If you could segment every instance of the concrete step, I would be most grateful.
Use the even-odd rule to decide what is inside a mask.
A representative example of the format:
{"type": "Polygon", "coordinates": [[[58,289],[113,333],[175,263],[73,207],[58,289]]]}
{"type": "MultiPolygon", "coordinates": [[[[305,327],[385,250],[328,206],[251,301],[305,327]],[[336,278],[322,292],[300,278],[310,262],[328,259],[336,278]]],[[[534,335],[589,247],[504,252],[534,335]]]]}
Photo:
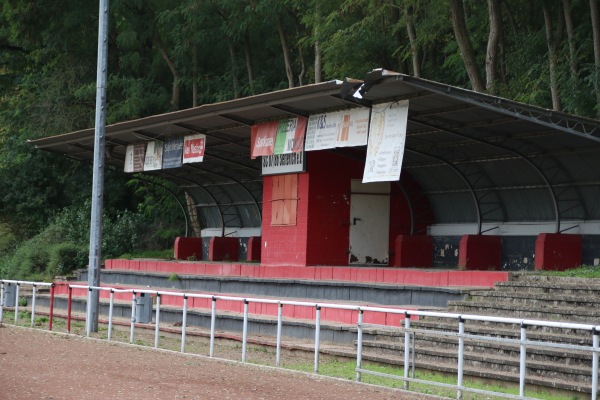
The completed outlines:
{"type": "MultiPolygon", "coordinates": [[[[238,313],[242,313],[244,305],[242,299],[251,299],[257,297],[272,300],[272,304],[249,301],[249,313],[276,317],[278,313],[278,306],[275,301],[288,301],[314,303],[327,303],[356,306],[369,306],[394,310],[441,310],[441,308],[435,307],[408,305],[384,305],[359,301],[347,301],[340,300],[330,301],[312,298],[299,298],[287,296],[256,296],[246,293],[201,292],[189,290],[184,292],[189,295],[196,294],[205,294],[205,298],[188,297],[188,308],[210,310],[212,306],[212,295],[236,297],[240,301],[219,299],[217,303],[217,310],[238,313]]],[[[321,307],[321,320],[339,323],[356,324],[358,319],[358,311],[347,309],[336,309],[328,307],[321,307]]],[[[404,314],[364,311],[364,323],[383,325],[398,326],[404,319],[404,314]]],[[[316,316],[316,310],[314,306],[284,305],[282,309],[284,317],[314,320],[316,316]]],[[[115,289],[156,290],[163,292],[181,292],[177,290],[154,287],[150,288],[145,286],[112,284],[108,286],[115,289]]],[[[161,306],[183,307],[183,296],[175,296],[161,295],[161,306]]],[[[114,292],[114,298],[131,304],[132,293],[124,293],[114,292]]],[[[68,292],[68,285],[56,285],[55,290],[56,296],[66,296],[68,292]]],[[[86,289],[74,288],[72,294],[74,298],[84,298],[88,295],[86,289]]],[[[110,295],[108,291],[100,291],[100,298],[107,302],[110,295]]]]}
{"type": "MultiPolygon", "coordinates": [[[[528,361],[564,366],[577,367],[589,372],[592,364],[592,357],[590,352],[574,350],[565,350],[557,348],[533,346],[527,346],[526,352],[528,361]]],[[[493,342],[466,338],[464,342],[464,351],[474,355],[484,355],[491,360],[506,358],[518,360],[520,355],[520,349],[518,344],[493,342]]],[[[445,337],[420,332],[415,335],[417,347],[421,347],[426,355],[430,349],[448,352],[455,359],[458,351],[458,338],[445,337]]],[[[391,349],[398,350],[403,353],[404,345],[404,336],[396,340],[383,340],[378,336],[372,341],[365,342],[364,346],[376,348],[386,352],[391,349]]]]}
{"type": "MultiPolygon", "coordinates": [[[[528,370],[526,377],[526,384],[562,390],[579,393],[591,393],[591,384],[576,381],[559,373],[548,376],[537,374],[533,364],[534,369],[528,370]]],[[[476,355],[471,360],[472,362],[464,366],[464,375],[489,380],[493,380],[517,383],[519,382],[519,374],[511,371],[491,368],[484,362],[476,362],[476,355]]],[[[415,358],[415,366],[417,371],[422,370],[446,373],[456,375],[458,370],[456,361],[450,358],[439,357],[435,360],[423,359],[415,358]]],[[[363,360],[366,360],[395,365],[403,366],[403,357],[391,354],[380,354],[370,351],[363,351],[363,360]]],[[[573,394],[567,395],[565,392],[566,398],[573,398],[573,394]]],[[[480,360],[484,357],[480,355],[480,360]]]]}
{"type": "Polygon", "coordinates": [[[523,305],[516,303],[509,303],[500,301],[496,302],[488,302],[454,301],[449,303],[447,311],[459,313],[482,315],[492,315],[501,317],[534,319],[547,320],[559,320],[565,322],[574,322],[590,324],[597,324],[600,319],[600,309],[574,308],[551,306],[535,306],[523,305]]]}
{"type": "MultiPolygon", "coordinates": [[[[526,362],[528,375],[554,379],[559,378],[581,383],[591,385],[591,356],[588,364],[566,364],[563,359],[551,360],[546,358],[541,360],[528,356],[526,362]]],[[[475,350],[465,344],[464,359],[464,365],[496,371],[500,371],[519,375],[519,352],[515,352],[502,354],[496,353],[496,349],[492,347],[484,347],[485,351],[475,350]]],[[[457,349],[451,349],[423,344],[423,339],[416,341],[415,352],[415,362],[430,363],[434,365],[438,363],[458,365],[457,349]]],[[[400,360],[404,358],[404,344],[378,341],[364,341],[363,346],[363,351],[381,355],[392,356],[396,355],[400,360]]]]}
{"type": "MultiPolygon", "coordinates": [[[[546,341],[576,345],[589,346],[592,344],[592,333],[587,331],[544,327],[540,327],[532,325],[527,327],[527,340],[546,341]]],[[[465,325],[465,332],[470,334],[481,335],[492,335],[505,338],[520,339],[520,326],[490,322],[474,321],[468,321],[465,325]]],[[[458,333],[458,322],[434,317],[427,317],[411,323],[411,327],[458,333]]],[[[385,333],[381,336],[385,339],[385,333]]]]}
{"type": "Polygon", "coordinates": [[[496,291],[525,292],[544,294],[570,295],[591,297],[595,298],[600,297],[600,279],[586,278],[570,278],[531,274],[513,274],[510,281],[506,282],[499,282],[495,285],[496,291]]]}
{"type": "MultiPolygon", "coordinates": [[[[320,341],[351,345],[357,335],[357,330],[355,325],[346,324],[327,321],[321,321],[320,341]]],[[[314,339],[315,333],[315,320],[294,318],[284,318],[282,333],[283,337],[298,339],[314,339]]],[[[248,334],[277,337],[277,317],[268,315],[248,314],[248,334]]],[[[217,315],[215,329],[219,331],[234,332],[243,332],[243,314],[237,312],[218,310],[217,315]]],[[[211,309],[188,308],[186,318],[187,326],[209,330],[211,323],[211,309]]],[[[178,307],[166,306],[161,305],[160,314],[160,324],[182,324],[182,309],[178,307]]],[[[113,319],[131,319],[131,303],[123,301],[113,301],[113,319]]],[[[72,314],[86,314],[86,299],[78,297],[72,297],[72,314]]],[[[64,296],[55,296],[54,310],[58,313],[66,314],[68,299],[64,296]]],[[[106,319],[109,314],[109,302],[102,300],[99,303],[99,315],[106,319]]],[[[36,307],[49,308],[49,296],[42,295],[36,298],[36,307]]],[[[373,338],[369,333],[365,333],[365,338],[373,338]]],[[[155,310],[151,321],[155,321],[155,310]]]]}
{"type": "MultiPolygon", "coordinates": [[[[195,291],[211,293],[242,293],[248,296],[259,297],[291,297],[309,299],[319,299],[319,301],[353,301],[385,305],[394,305],[398,304],[431,307],[446,307],[448,301],[465,299],[473,287],[423,286],[368,282],[356,282],[325,280],[315,280],[288,278],[263,278],[236,276],[187,275],[176,275],[159,272],[116,270],[101,270],[101,282],[105,285],[134,285],[183,291],[195,291]]],[[[87,270],[78,271],[78,281],[87,282],[87,270]]]]}
{"type": "Polygon", "coordinates": [[[596,297],[569,294],[545,293],[534,293],[527,291],[505,291],[471,292],[468,301],[478,304],[483,303],[496,303],[501,302],[511,304],[519,304],[528,306],[573,308],[584,307],[582,308],[600,309],[600,294],[596,297]]]}

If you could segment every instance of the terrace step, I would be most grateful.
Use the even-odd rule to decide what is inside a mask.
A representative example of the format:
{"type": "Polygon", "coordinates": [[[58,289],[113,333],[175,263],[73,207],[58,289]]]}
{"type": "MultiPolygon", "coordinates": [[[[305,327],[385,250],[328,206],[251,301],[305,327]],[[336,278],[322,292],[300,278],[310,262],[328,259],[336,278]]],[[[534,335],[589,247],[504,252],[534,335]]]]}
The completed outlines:
{"type": "MultiPolygon", "coordinates": [[[[592,358],[590,352],[577,351],[573,350],[567,351],[555,348],[527,346],[527,375],[531,374],[545,377],[566,378],[573,381],[591,385],[591,376],[592,358]]],[[[518,344],[504,343],[495,343],[467,338],[464,342],[464,364],[498,371],[500,370],[518,374],[519,366],[520,349],[518,344]]],[[[434,363],[442,362],[458,364],[458,338],[442,337],[425,333],[419,332],[414,343],[416,361],[434,363]]],[[[363,342],[363,351],[376,354],[391,356],[395,355],[402,360],[404,356],[404,336],[396,341],[383,341],[376,337],[375,340],[367,340],[363,342]]]]}
{"type": "Polygon", "coordinates": [[[600,314],[597,309],[559,307],[557,306],[540,306],[536,305],[532,306],[509,302],[498,301],[494,302],[458,301],[453,301],[448,304],[448,312],[482,315],[491,315],[515,318],[538,319],[542,320],[596,324],[600,319],[600,314]]]}
{"type": "MultiPolygon", "coordinates": [[[[544,387],[563,390],[570,393],[591,393],[591,386],[585,383],[572,381],[561,376],[555,377],[538,376],[530,374],[525,376],[525,381],[527,385],[534,385],[540,387],[544,387]]],[[[465,365],[463,370],[464,376],[507,382],[519,383],[519,374],[508,371],[494,369],[487,367],[487,363],[484,358],[479,364],[465,365]]],[[[424,370],[450,374],[456,376],[458,370],[456,362],[438,360],[434,361],[415,359],[415,367],[419,370],[424,370]]],[[[365,351],[363,354],[363,360],[367,360],[392,365],[403,366],[403,358],[398,357],[388,354],[381,354],[365,351]]]]}
{"type": "MultiPolygon", "coordinates": [[[[195,275],[176,275],[160,272],[111,270],[101,270],[101,282],[105,285],[133,285],[170,290],[206,292],[211,293],[237,293],[255,297],[292,297],[322,301],[353,301],[385,305],[393,305],[400,304],[433,307],[446,307],[448,301],[465,299],[472,287],[425,286],[370,282],[355,282],[328,280],[314,280],[290,278],[264,278],[237,276],[195,275]]],[[[78,281],[87,282],[87,271],[78,271],[78,281]]]]}

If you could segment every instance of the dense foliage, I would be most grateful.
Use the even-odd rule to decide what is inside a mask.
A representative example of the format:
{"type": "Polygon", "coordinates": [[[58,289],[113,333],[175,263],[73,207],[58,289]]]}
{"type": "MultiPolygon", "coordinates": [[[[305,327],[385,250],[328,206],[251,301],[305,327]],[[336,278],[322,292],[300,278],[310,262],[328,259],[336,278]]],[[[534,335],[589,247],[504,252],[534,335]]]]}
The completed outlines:
{"type": "MultiPolygon", "coordinates": [[[[170,0],[114,0],[110,2],[108,93],[108,123],[113,123],[177,109],[332,79],[360,78],[371,69],[381,67],[559,110],[592,117],[600,115],[600,31],[599,0],[170,0]]],[[[85,259],[74,248],[85,249],[88,228],[86,202],[91,192],[91,166],[34,149],[26,140],[92,127],[94,122],[98,2],[54,0],[3,0],[0,11],[0,272],[15,275],[47,271],[61,273],[69,269],[62,260],[85,265],[85,259]]],[[[105,242],[104,256],[168,245],[181,225],[180,211],[169,193],[146,181],[127,185],[128,177],[117,171],[108,171],[105,203],[107,240],[126,245],[123,249],[105,242]],[[152,224],[155,235],[138,237],[135,232],[147,232],[143,225],[152,224]]]]}

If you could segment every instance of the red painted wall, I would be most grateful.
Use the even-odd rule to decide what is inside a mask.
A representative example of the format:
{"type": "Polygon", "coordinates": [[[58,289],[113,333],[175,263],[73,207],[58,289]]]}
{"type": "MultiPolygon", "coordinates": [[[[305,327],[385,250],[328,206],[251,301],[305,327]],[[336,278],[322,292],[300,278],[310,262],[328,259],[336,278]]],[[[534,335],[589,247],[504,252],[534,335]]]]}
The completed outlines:
{"type": "MultiPolygon", "coordinates": [[[[272,177],[264,177],[263,194],[262,243],[261,264],[266,265],[292,265],[296,266],[317,265],[348,265],[348,259],[350,219],[351,179],[362,179],[364,164],[364,152],[353,149],[337,150],[343,154],[324,151],[307,152],[307,173],[298,174],[298,210],[296,226],[271,226],[272,198],[272,177]]],[[[398,235],[410,233],[410,210],[407,195],[414,204],[416,233],[426,231],[427,226],[433,222],[433,215],[430,205],[417,182],[407,173],[403,173],[401,178],[406,194],[400,188],[396,182],[391,182],[389,248],[390,255],[389,265],[394,265],[395,261],[394,253],[395,241],[398,235]]]]}
{"type": "Polygon", "coordinates": [[[558,234],[542,233],[537,238],[535,244],[535,270],[557,270],[561,271],[581,266],[582,262],[582,239],[581,235],[571,234],[558,234]]]}
{"type": "Polygon", "coordinates": [[[349,234],[351,183],[351,179],[362,179],[364,162],[326,151],[318,151],[316,152],[308,152],[308,165],[310,176],[309,211],[308,216],[308,244],[307,265],[348,265],[349,234]]]}
{"type": "Polygon", "coordinates": [[[232,237],[211,237],[209,244],[209,253],[208,257],[209,261],[238,261],[239,245],[239,239],[232,237]]]}
{"type": "Polygon", "coordinates": [[[465,235],[461,237],[459,245],[459,259],[458,263],[459,269],[466,270],[500,270],[501,264],[501,254],[502,250],[501,237],[494,235],[465,235]]]}
{"type": "Polygon", "coordinates": [[[307,265],[306,261],[307,245],[307,228],[309,173],[302,173],[298,175],[298,194],[297,217],[296,226],[271,226],[272,194],[272,177],[268,176],[264,177],[263,182],[263,202],[262,225],[262,240],[261,265],[272,265],[303,266],[307,265]]]}
{"type": "Polygon", "coordinates": [[[427,235],[398,235],[395,242],[395,247],[394,266],[406,268],[406,267],[421,268],[431,268],[433,263],[433,241],[431,236],[427,235]]]}
{"type": "Polygon", "coordinates": [[[174,244],[174,258],[178,260],[186,260],[192,257],[197,260],[202,259],[202,238],[190,237],[177,237],[174,244]]]}

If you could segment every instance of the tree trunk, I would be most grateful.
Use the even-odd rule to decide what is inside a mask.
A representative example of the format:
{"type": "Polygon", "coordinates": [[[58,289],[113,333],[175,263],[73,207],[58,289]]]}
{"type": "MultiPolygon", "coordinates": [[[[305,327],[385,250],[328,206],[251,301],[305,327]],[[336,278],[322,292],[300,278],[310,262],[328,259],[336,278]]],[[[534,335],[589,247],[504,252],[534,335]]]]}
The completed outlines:
{"type": "MultiPolygon", "coordinates": [[[[303,87],[304,76],[306,72],[306,66],[303,54],[302,48],[299,41],[297,45],[298,51],[298,57],[301,65],[301,69],[298,75],[298,85],[303,87]]],[[[296,37],[300,37],[300,25],[296,14],[291,10],[290,15],[293,21],[296,33],[296,37]]]]}
{"type": "Polygon", "coordinates": [[[549,61],[550,85],[552,101],[552,106],[554,110],[559,111],[561,110],[560,95],[558,85],[558,61],[557,46],[558,40],[553,27],[550,8],[547,0],[544,0],[542,5],[544,18],[549,61]]]}
{"type": "Polygon", "coordinates": [[[236,99],[240,97],[240,88],[237,73],[236,61],[235,50],[232,42],[230,40],[228,45],[229,49],[231,66],[232,81],[234,94],[234,98],[236,98],[236,99]]]}
{"type": "Polygon", "coordinates": [[[178,71],[177,71],[173,62],[169,57],[166,49],[158,34],[154,36],[154,40],[163,58],[167,64],[171,72],[173,78],[172,91],[172,95],[170,103],[172,110],[179,110],[180,84],[180,77],[178,71]]]}
{"type": "Polygon", "coordinates": [[[314,80],[315,78],[315,83],[318,83],[322,82],[322,59],[321,52],[318,39],[317,41],[316,39],[314,46],[315,58],[314,65],[315,75],[314,80]]]}
{"type": "Polygon", "coordinates": [[[193,66],[192,71],[192,98],[193,96],[192,106],[195,107],[197,106],[198,92],[198,55],[197,46],[194,44],[192,47],[192,58],[193,58],[192,62],[193,66]]]}
{"type": "Polygon", "coordinates": [[[201,237],[201,231],[202,227],[201,226],[200,219],[198,216],[198,212],[196,204],[193,198],[186,191],[185,196],[187,209],[189,217],[189,221],[193,232],[193,237],[201,237]]]}
{"type": "Polygon", "coordinates": [[[574,26],[572,12],[572,7],[571,0],[562,0],[564,15],[568,41],[569,46],[570,64],[571,73],[574,80],[577,80],[578,72],[577,47],[576,49],[574,26]]]}
{"type": "Polygon", "coordinates": [[[249,41],[248,37],[246,35],[244,45],[246,63],[246,67],[249,85],[250,91],[253,96],[255,93],[254,80],[253,73],[252,60],[249,41]]]}
{"type": "Polygon", "coordinates": [[[485,92],[485,86],[478,69],[473,49],[466,26],[464,11],[462,0],[450,0],[450,8],[454,33],[460,50],[463,61],[473,89],[478,92],[485,92]]]}
{"type": "Polygon", "coordinates": [[[294,85],[294,78],[293,71],[290,58],[289,49],[281,17],[278,13],[276,17],[277,22],[277,26],[281,43],[284,58],[287,80],[288,78],[288,87],[293,89],[294,85]]]}
{"type": "Polygon", "coordinates": [[[316,1],[315,10],[315,15],[314,36],[315,40],[314,45],[314,56],[315,58],[314,63],[315,83],[319,83],[322,82],[322,57],[320,47],[320,33],[321,15],[321,11],[319,5],[319,1],[316,1]]]}
{"type": "Polygon", "coordinates": [[[598,118],[600,118],[600,6],[598,0],[590,0],[590,11],[592,22],[593,45],[594,51],[595,70],[593,75],[594,77],[594,84],[596,93],[597,103],[596,109],[598,118]]]}
{"type": "Polygon", "coordinates": [[[500,40],[502,36],[502,23],[500,5],[499,0],[488,0],[489,24],[489,32],[486,56],[486,88],[489,94],[496,94],[496,87],[498,60],[498,55],[500,40]]]}
{"type": "Polygon", "coordinates": [[[407,32],[409,40],[411,53],[413,72],[414,77],[421,77],[421,67],[418,49],[416,43],[417,39],[413,16],[413,7],[410,5],[405,8],[405,16],[407,32]]]}

